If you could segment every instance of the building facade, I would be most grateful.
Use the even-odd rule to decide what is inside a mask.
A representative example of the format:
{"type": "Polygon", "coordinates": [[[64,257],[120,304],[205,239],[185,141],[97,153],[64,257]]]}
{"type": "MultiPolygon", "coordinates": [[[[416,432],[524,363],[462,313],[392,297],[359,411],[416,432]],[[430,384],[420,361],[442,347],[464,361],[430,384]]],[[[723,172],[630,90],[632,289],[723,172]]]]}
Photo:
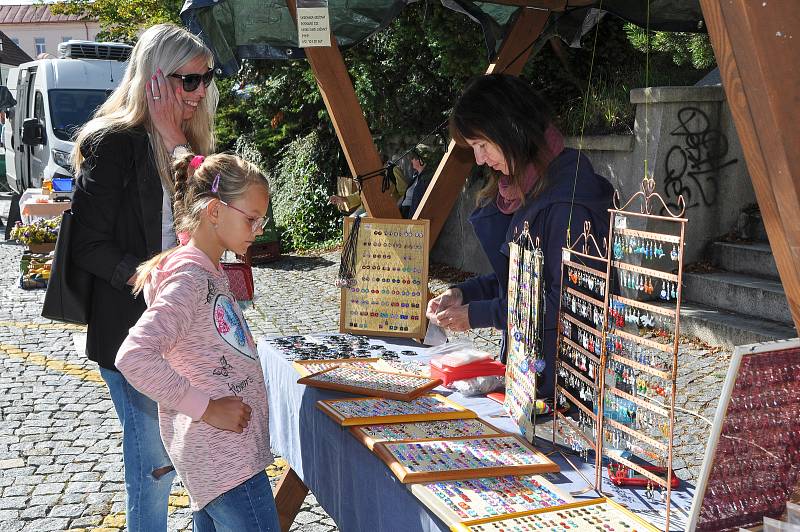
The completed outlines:
{"type": "Polygon", "coordinates": [[[70,15],[55,15],[51,13],[48,5],[39,4],[35,5],[19,4],[15,5],[0,5],[0,31],[4,32],[19,48],[34,59],[45,52],[56,56],[58,44],[72,39],[81,40],[95,40],[97,34],[100,30],[99,22],[92,20],[80,20],[78,16],[70,15]]]}

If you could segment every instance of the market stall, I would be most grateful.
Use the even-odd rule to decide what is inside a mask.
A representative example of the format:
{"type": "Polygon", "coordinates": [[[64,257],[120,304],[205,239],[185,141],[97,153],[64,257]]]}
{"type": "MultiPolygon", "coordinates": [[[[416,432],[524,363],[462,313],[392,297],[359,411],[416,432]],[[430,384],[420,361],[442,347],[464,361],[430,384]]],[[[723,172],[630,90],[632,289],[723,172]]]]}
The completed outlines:
{"type": "MultiPolygon", "coordinates": [[[[585,501],[598,498],[600,494],[590,491],[574,497],[571,492],[584,490],[595,476],[594,464],[580,460],[566,448],[554,448],[550,442],[536,438],[533,446],[558,466],[559,472],[534,476],[543,485],[552,486],[557,498],[549,499],[540,491],[528,500],[520,494],[529,493],[530,486],[516,495],[492,499],[491,481],[484,477],[477,481],[474,498],[467,502],[462,496],[455,500],[448,499],[446,487],[436,482],[404,484],[354,431],[340,425],[317,406],[319,401],[355,397],[351,394],[309,387],[296,383],[301,376],[294,359],[311,356],[328,357],[343,344],[359,343],[358,337],[321,334],[307,337],[260,338],[258,350],[269,392],[271,446],[283,458],[342,530],[355,531],[395,530],[412,531],[448,530],[459,522],[513,511],[518,512],[546,507],[561,501],[585,501]],[[440,500],[440,504],[431,503],[431,498],[440,500]]],[[[359,354],[406,364],[425,366],[431,357],[430,350],[412,341],[400,339],[371,338],[361,347],[343,349],[350,357],[355,350],[365,351],[359,354]]],[[[604,471],[603,491],[659,529],[663,529],[665,504],[655,496],[648,500],[646,490],[615,486],[604,471]]],[[[501,432],[519,435],[519,430],[500,404],[485,397],[467,397],[439,386],[432,391],[477,414],[478,418],[501,432]]],[[[691,504],[694,489],[684,482],[672,494],[672,530],[683,530],[685,517],[691,504]]]]}

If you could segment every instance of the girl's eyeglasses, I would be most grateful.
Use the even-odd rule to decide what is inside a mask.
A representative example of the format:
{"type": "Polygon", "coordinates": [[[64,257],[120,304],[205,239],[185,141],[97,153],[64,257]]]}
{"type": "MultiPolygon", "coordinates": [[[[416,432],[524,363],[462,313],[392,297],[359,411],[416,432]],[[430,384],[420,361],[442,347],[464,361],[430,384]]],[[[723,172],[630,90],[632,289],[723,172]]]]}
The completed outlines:
{"type": "Polygon", "coordinates": [[[234,210],[240,213],[245,216],[250,224],[250,228],[253,233],[257,232],[259,229],[263,230],[266,226],[269,221],[269,217],[259,217],[255,218],[250,216],[246,213],[240,209],[221,200],[219,200],[221,204],[234,210]]]}
{"type": "Polygon", "coordinates": [[[183,85],[183,90],[186,92],[192,92],[198,88],[201,81],[205,87],[209,86],[214,77],[214,69],[210,68],[205,74],[190,74],[184,75],[173,73],[168,76],[183,80],[182,81],[183,85]]]}

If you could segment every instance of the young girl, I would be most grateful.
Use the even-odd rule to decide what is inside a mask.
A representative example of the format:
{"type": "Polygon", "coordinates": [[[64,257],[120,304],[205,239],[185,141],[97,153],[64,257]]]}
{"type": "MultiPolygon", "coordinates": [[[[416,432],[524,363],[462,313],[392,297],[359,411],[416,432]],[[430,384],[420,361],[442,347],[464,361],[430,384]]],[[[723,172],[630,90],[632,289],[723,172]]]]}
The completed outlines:
{"type": "Polygon", "coordinates": [[[256,167],[232,155],[220,154],[207,157],[187,155],[175,162],[175,223],[182,245],[162,253],[139,267],[134,292],[143,291],[148,307],[124,341],[116,357],[116,367],[134,387],[158,403],[160,432],[170,458],[190,495],[194,532],[220,530],[279,531],[277,514],[265,468],[272,460],[268,435],[268,412],[265,386],[253,339],[218,261],[226,249],[243,255],[256,236],[262,233],[269,200],[268,183],[256,167]]]}

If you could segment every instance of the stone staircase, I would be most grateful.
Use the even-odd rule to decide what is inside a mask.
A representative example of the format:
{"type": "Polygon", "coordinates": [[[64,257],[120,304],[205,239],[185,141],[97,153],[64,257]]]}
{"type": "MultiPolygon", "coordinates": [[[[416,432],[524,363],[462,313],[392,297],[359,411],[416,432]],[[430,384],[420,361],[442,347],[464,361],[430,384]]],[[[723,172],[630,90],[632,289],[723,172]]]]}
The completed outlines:
{"type": "Polygon", "coordinates": [[[683,280],[683,301],[681,307],[681,334],[697,337],[708,344],[730,349],[737,345],[794,337],[797,335],[772,253],[764,232],[759,230],[758,235],[765,238],[747,243],[717,241],[712,243],[710,252],[713,271],[705,273],[685,272],[683,280]]]}

